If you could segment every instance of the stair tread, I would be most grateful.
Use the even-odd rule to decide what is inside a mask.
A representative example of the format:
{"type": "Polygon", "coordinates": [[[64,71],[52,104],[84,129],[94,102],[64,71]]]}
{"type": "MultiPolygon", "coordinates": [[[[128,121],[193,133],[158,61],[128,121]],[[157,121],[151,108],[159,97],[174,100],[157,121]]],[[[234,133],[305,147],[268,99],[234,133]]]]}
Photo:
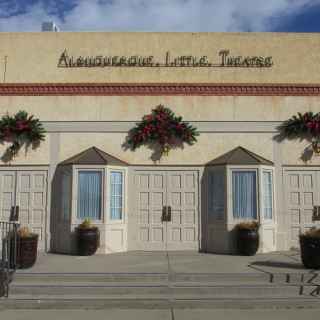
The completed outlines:
{"type": "MultiPolygon", "coordinates": [[[[75,299],[76,300],[95,301],[96,299],[103,300],[114,300],[112,299],[121,300],[150,300],[150,301],[158,299],[165,300],[226,300],[230,299],[243,300],[247,300],[248,296],[239,297],[239,295],[221,295],[218,297],[213,297],[209,295],[205,295],[194,297],[190,297],[190,295],[181,294],[177,294],[168,296],[167,294],[139,294],[117,295],[87,295],[89,296],[71,294],[63,295],[32,295],[32,297],[29,295],[11,294],[9,298],[3,299],[0,301],[17,300],[71,300],[75,299]]],[[[252,300],[265,300],[294,299],[299,300],[304,299],[309,300],[316,301],[320,302],[320,297],[318,297],[307,295],[287,296],[289,295],[280,295],[275,297],[253,297],[252,300]]]]}
{"type": "Polygon", "coordinates": [[[11,287],[46,287],[50,288],[65,287],[71,287],[69,288],[78,287],[103,288],[103,287],[126,288],[124,287],[133,288],[139,288],[144,287],[148,288],[155,287],[163,287],[186,288],[203,288],[207,287],[218,288],[228,288],[232,287],[239,288],[259,288],[264,287],[268,288],[285,287],[318,287],[318,284],[310,283],[272,283],[268,282],[264,283],[224,283],[208,282],[204,283],[198,282],[169,282],[169,286],[167,282],[148,282],[144,283],[130,282],[101,282],[98,284],[90,282],[80,282],[72,283],[64,282],[51,284],[47,282],[22,282],[14,281],[11,283],[11,287]]]}

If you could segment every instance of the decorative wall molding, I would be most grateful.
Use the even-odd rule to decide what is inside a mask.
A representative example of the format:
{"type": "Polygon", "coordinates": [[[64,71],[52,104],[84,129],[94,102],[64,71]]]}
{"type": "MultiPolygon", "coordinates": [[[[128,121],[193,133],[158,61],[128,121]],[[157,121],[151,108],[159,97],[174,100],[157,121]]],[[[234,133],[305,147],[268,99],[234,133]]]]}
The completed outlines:
{"type": "Polygon", "coordinates": [[[137,95],[146,96],[178,95],[187,96],[191,95],[200,96],[320,96],[320,84],[226,84],[192,83],[188,84],[176,83],[170,83],[166,84],[162,83],[141,84],[135,83],[130,84],[122,83],[31,83],[27,84],[23,83],[4,83],[0,85],[0,96],[71,96],[75,95],[84,96],[133,96],[137,95]]]}
{"type": "MultiPolygon", "coordinates": [[[[56,132],[79,133],[90,132],[94,133],[97,132],[126,133],[135,125],[136,121],[47,121],[42,121],[43,124],[46,131],[51,133],[56,132]]],[[[282,123],[280,122],[272,121],[268,122],[258,121],[190,121],[190,123],[197,128],[199,132],[206,133],[204,132],[213,133],[273,133],[277,132],[276,128],[282,123]]]]}

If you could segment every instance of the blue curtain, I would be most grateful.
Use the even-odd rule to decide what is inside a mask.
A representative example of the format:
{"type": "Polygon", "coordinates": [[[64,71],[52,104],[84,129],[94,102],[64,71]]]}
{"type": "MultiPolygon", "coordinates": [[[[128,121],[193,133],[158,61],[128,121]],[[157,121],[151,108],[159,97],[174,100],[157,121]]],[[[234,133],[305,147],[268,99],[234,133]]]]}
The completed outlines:
{"type": "Polygon", "coordinates": [[[101,214],[102,182],[102,173],[99,171],[79,171],[78,178],[78,204],[77,217],[80,219],[89,218],[93,220],[97,220],[101,219],[101,214]]]}
{"type": "Polygon", "coordinates": [[[110,216],[111,220],[121,220],[122,218],[122,213],[123,207],[122,209],[123,197],[122,191],[123,189],[123,174],[120,172],[115,171],[111,171],[110,175],[111,191],[110,200],[111,198],[110,205],[110,216]]]}
{"type": "Polygon", "coordinates": [[[273,188],[272,176],[271,172],[267,171],[263,171],[263,204],[264,218],[267,219],[272,219],[273,203],[273,199],[272,186],[273,188]]]}
{"type": "Polygon", "coordinates": [[[256,172],[250,171],[232,171],[232,188],[233,210],[233,216],[236,218],[253,219],[257,219],[257,203],[256,180],[256,172]]]}

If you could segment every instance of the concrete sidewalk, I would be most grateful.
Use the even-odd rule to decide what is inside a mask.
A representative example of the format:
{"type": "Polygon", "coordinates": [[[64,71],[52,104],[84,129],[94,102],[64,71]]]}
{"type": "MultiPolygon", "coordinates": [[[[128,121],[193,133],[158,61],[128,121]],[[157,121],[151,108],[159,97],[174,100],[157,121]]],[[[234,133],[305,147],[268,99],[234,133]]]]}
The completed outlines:
{"type": "Polygon", "coordinates": [[[16,310],[0,311],[0,318],[8,320],[36,320],[40,319],[53,320],[70,320],[74,319],[81,320],[85,320],[89,319],[96,320],[100,319],[107,320],[125,320],[130,319],[151,320],[205,320],[209,319],[226,320],[267,320],[271,319],[275,320],[292,319],[290,320],[311,319],[317,319],[319,315],[319,309],[279,310],[219,310],[200,309],[196,310],[192,309],[176,310],[128,310],[110,309],[108,310],[27,310],[16,310]]]}
{"type": "Polygon", "coordinates": [[[40,253],[34,267],[29,269],[18,270],[17,273],[168,273],[168,267],[172,273],[307,273],[314,272],[303,267],[301,261],[299,252],[292,251],[288,252],[278,252],[266,254],[259,254],[250,257],[244,256],[210,254],[184,251],[184,252],[147,252],[134,251],[136,252],[117,253],[106,255],[97,255],[85,257],[55,254],[48,254],[40,253]]]}

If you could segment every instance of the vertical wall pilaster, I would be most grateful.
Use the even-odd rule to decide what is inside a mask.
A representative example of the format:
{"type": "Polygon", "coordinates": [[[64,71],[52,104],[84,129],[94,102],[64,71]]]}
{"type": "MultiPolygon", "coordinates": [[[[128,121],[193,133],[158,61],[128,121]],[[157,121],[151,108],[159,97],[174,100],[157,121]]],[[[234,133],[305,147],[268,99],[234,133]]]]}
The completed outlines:
{"type": "Polygon", "coordinates": [[[51,203],[52,201],[52,184],[56,168],[59,162],[60,144],[60,133],[56,132],[51,132],[53,133],[49,133],[49,150],[50,154],[49,158],[50,164],[49,162],[48,181],[47,211],[46,220],[45,243],[45,251],[48,252],[52,249],[52,238],[51,234],[54,229],[55,225],[53,222],[53,214],[52,209],[53,207],[51,203]]]}
{"type": "Polygon", "coordinates": [[[289,250],[288,231],[288,220],[285,203],[285,197],[283,169],[283,161],[282,156],[281,143],[273,139],[273,151],[274,155],[275,175],[274,180],[275,178],[275,187],[276,185],[275,193],[275,197],[274,197],[276,205],[276,210],[275,212],[277,225],[276,240],[276,246],[277,250],[289,250]]]}

